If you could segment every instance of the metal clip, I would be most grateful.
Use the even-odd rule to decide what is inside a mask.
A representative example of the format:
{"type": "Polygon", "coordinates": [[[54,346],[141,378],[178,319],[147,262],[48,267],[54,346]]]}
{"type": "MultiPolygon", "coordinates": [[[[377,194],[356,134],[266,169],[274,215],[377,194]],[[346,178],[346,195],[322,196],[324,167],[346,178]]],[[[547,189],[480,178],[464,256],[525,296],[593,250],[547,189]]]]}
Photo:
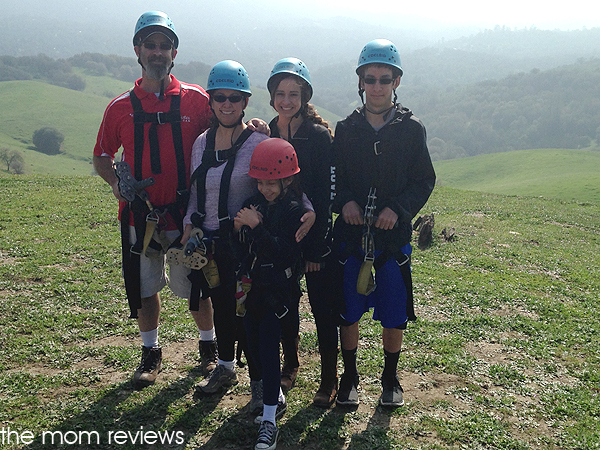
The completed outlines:
{"type": "Polygon", "coordinates": [[[374,144],[374,152],[376,156],[379,156],[381,153],[381,149],[380,151],[378,147],[381,142],[380,141],[376,141],[374,144]]]}
{"type": "Polygon", "coordinates": [[[146,222],[155,222],[157,225],[160,219],[159,215],[156,209],[153,209],[146,217],[146,222]]]}
{"type": "Polygon", "coordinates": [[[156,113],[157,117],[157,123],[161,125],[164,124],[168,123],[162,121],[162,116],[167,114],[163,112],[158,112],[156,113]]]}
{"type": "Polygon", "coordinates": [[[217,162],[223,162],[227,161],[227,158],[223,159],[221,159],[219,155],[222,153],[224,153],[224,151],[220,150],[215,150],[215,158],[217,162]]]}

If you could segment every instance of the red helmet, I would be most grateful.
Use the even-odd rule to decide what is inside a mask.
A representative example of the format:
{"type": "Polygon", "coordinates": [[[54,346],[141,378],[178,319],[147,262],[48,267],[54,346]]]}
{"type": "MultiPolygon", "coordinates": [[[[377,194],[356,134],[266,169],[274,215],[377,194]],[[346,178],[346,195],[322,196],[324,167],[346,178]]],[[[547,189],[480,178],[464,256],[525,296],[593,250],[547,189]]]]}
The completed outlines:
{"type": "Polygon", "coordinates": [[[288,141],[278,138],[270,138],[263,141],[256,146],[253,152],[250,163],[250,169],[248,173],[249,176],[256,179],[284,179],[300,172],[296,154],[294,148],[288,141]]]}

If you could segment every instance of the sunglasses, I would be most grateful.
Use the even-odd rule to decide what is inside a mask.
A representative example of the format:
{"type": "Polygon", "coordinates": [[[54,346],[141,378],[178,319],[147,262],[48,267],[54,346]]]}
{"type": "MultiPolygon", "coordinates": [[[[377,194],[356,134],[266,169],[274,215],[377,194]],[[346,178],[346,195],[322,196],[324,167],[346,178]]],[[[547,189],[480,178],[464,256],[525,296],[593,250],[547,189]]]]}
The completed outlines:
{"type": "Polygon", "coordinates": [[[150,50],[154,50],[157,46],[161,49],[159,50],[167,51],[171,50],[173,48],[173,44],[168,42],[162,42],[159,44],[157,44],[153,42],[145,42],[142,44],[146,49],[150,50]]]}
{"type": "Polygon", "coordinates": [[[378,79],[369,77],[370,78],[363,78],[364,83],[367,84],[371,85],[376,84],[377,80],[382,85],[388,85],[394,82],[394,78],[382,78],[378,79]]]}
{"type": "Polygon", "coordinates": [[[220,103],[225,103],[228,99],[230,103],[238,103],[243,100],[243,96],[238,94],[234,94],[230,96],[227,96],[223,94],[217,94],[213,96],[212,97],[212,98],[215,102],[220,103]]]}

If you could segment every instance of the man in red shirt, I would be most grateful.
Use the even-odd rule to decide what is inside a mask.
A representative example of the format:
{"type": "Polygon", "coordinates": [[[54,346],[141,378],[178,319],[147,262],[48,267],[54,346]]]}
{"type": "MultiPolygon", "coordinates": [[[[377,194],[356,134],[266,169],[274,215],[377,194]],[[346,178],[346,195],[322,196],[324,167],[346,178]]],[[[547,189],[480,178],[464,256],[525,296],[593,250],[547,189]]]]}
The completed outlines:
{"type": "MultiPolygon", "coordinates": [[[[94,151],[93,164],[98,174],[112,187],[114,195],[119,201],[123,254],[123,272],[132,317],[137,319],[143,342],[142,361],[134,375],[134,383],[138,389],[153,384],[161,367],[162,353],[158,343],[158,329],[160,309],[159,291],[168,283],[175,295],[189,299],[191,285],[187,277],[190,270],[182,266],[172,266],[168,278],[165,269],[165,252],[172,243],[179,239],[187,198],[191,149],[196,138],[207,128],[212,114],[207,93],[199,86],[180,82],[170,73],[176,55],[179,41],[172,22],[166,14],[158,11],[151,11],[142,15],[137,22],[133,41],[135,53],[142,68],[142,77],[136,81],[134,88],[113,100],[106,109],[99,131],[94,151]],[[128,163],[135,178],[139,181],[153,177],[154,184],[146,188],[149,204],[136,196],[136,201],[128,202],[120,194],[113,164],[115,155],[122,146],[122,160],[128,163]],[[146,232],[146,224],[153,221],[149,234],[152,238],[149,245],[142,245],[146,232]],[[154,214],[148,215],[151,206],[154,214]]],[[[200,332],[200,351],[204,370],[209,371],[216,361],[211,302],[201,302],[200,311],[191,311],[200,332]]]]}

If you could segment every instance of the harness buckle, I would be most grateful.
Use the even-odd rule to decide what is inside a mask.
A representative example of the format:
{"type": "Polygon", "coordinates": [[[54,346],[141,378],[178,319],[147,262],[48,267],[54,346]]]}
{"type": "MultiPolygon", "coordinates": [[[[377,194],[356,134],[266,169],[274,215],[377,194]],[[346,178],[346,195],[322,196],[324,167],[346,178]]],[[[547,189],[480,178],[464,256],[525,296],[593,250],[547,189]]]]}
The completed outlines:
{"type": "Polygon", "coordinates": [[[379,148],[380,141],[376,141],[374,144],[374,152],[376,156],[378,156],[382,153],[380,149],[379,148]]]}
{"type": "Polygon", "coordinates": [[[168,120],[163,121],[162,117],[167,115],[167,113],[163,112],[157,112],[156,115],[157,119],[157,123],[161,125],[164,124],[168,123],[168,120]]]}
{"type": "Polygon", "coordinates": [[[217,162],[223,162],[227,161],[228,158],[221,159],[220,155],[222,154],[226,155],[225,151],[221,150],[215,150],[215,158],[217,162]]]}

